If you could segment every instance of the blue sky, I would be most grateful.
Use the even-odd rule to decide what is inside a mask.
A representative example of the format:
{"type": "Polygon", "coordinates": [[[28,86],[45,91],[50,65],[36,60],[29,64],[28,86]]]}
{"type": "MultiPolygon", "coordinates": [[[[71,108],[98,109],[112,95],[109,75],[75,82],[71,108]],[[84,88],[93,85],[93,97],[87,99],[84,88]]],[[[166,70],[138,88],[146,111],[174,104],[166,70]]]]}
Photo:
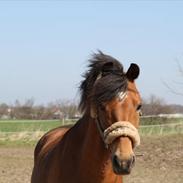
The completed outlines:
{"type": "Polygon", "coordinates": [[[78,89],[79,84],[82,79],[81,74],[86,71],[87,61],[90,57],[91,53],[99,49],[105,53],[111,55],[121,61],[127,71],[131,62],[137,63],[141,69],[141,74],[137,82],[138,87],[142,97],[147,98],[152,94],[165,99],[166,103],[172,103],[183,104],[183,96],[178,96],[173,94],[163,85],[163,80],[178,91],[183,91],[183,86],[175,82],[183,82],[183,77],[178,71],[177,59],[183,67],[183,2],[179,1],[130,1],[37,1],[0,1],[0,103],[4,102],[13,103],[17,98],[21,101],[33,97],[37,103],[44,104],[57,99],[67,99],[76,100],[79,98],[78,89]]]}

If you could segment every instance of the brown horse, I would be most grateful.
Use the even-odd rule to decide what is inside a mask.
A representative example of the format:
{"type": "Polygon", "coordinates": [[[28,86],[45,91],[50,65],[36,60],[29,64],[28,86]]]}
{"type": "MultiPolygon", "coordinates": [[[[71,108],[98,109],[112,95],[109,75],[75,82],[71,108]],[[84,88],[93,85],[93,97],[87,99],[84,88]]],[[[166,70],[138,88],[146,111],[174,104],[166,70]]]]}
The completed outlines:
{"type": "Polygon", "coordinates": [[[100,52],[94,55],[90,61],[89,70],[84,76],[85,78],[80,87],[81,93],[80,109],[82,110],[83,116],[73,127],[61,127],[54,129],[43,136],[38,143],[35,149],[34,169],[32,174],[31,183],[122,183],[122,175],[129,174],[134,164],[135,160],[134,148],[140,143],[140,138],[137,130],[139,123],[139,113],[141,105],[140,96],[136,88],[134,81],[139,76],[139,68],[136,64],[132,64],[126,73],[123,70],[123,66],[115,59],[100,52]]]}

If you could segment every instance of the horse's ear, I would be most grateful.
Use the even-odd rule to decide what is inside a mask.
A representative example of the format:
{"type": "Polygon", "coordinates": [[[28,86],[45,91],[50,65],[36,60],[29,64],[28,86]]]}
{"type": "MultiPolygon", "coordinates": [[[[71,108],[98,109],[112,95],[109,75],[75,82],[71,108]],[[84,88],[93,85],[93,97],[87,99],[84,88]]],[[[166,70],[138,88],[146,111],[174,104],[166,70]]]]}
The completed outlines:
{"type": "Polygon", "coordinates": [[[138,75],[139,77],[140,70],[139,66],[137,64],[133,63],[132,63],[129,68],[126,74],[126,75],[128,79],[128,80],[133,81],[136,79],[137,79],[138,75]]]}

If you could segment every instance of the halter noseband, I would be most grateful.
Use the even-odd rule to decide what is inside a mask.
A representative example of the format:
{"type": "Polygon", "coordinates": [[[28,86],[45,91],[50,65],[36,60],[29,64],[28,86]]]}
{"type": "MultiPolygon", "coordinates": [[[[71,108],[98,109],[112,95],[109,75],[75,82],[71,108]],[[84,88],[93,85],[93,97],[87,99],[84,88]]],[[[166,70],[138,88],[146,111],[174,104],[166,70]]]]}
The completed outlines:
{"type": "Polygon", "coordinates": [[[102,129],[101,124],[98,119],[96,121],[97,127],[99,131],[100,135],[103,140],[103,141],[105,144],[106,148],[108,148],[108,147],[113,141],[119,137],[128,137],[132,140],[133,148],[138,147],[136,146],[140,145],[140,137],[137,128],[134,127],[130,122],[126,121],[119,121],[114,123],[106,129],[104,130],[102,129]]]}
{"type": "Polygon", "coordinates": [[[112,124],[112,125],[105,130],[104,131],[103,135],[104,137],[104,143],[107,145],[111,144],[115,139],[122,136],[127,137],[128,137],[132,140],[133,144],[133,146],[134,148],[139,145],[140,145],[140,137],[138,131],[130,122],[126,121],[119,121],[112,124]]]}

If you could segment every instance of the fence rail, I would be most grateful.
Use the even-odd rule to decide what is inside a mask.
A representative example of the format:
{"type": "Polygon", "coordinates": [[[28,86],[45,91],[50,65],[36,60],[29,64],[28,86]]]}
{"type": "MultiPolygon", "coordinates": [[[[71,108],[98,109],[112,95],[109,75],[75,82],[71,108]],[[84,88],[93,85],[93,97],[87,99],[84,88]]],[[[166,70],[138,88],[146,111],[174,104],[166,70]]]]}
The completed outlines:
{"type": "Polygon", "coordinates": [[[142,128],[146,128],[159,127],[173,126],[178,126],[178,125],[182,126],[183,124],[183,122],[179,122],[177,123],[173,123],[161,124],[147,125],[143,125],[139,127],[142,128]]]}
{"type": "MultiPolygon", "coordinates": [[[[140,126],[139,131],[142,136],[154,135],[158,135],[175,134],[183,134],[183,122],[178,122],[180,123],[161,124],[155,125],[146,125],[140,126]]],[[[46,133],[46,131],[37,130],[35,131],[23,131],[1,132],[0,130],[0,141],[5,140],[15,141],[20,140],[31,141],[35,141],[39,139],[42,135],[46,133]]]]}

